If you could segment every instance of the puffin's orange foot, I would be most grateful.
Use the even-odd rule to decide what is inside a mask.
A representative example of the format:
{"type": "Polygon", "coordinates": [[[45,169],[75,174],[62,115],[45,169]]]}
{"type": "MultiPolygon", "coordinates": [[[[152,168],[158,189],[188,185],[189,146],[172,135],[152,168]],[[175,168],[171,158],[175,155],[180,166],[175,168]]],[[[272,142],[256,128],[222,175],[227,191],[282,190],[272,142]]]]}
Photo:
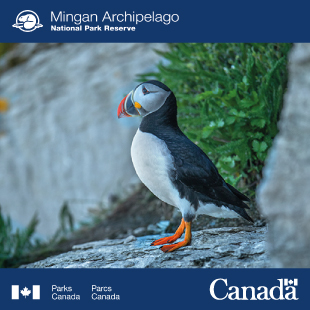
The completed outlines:
{"type": "Polygon", "coordinates": [[[161,238],[152,242],[151,245],[152,246],[163,245],[161,244],[171,243],[177,240],[180,236],[172,235],[172,236],[161,238]]]}
{"type": "Polygon", "coordinates": [[[174,251],[179,248],[182,247],[183,247],[190,244],[190,241],[187,241],[185,240],[174,244],[166,245],[162,246],[160,249],[165,253],[174,251]]]}
{"type": "Polygon", "coordinates": [[[167,243],[171,243],[175,241],[179,238],[180,238],[183,233],[183,232],[185,228],[185,222],[183,218],[182,219],[181,223],[174,235],[167,237],[161,238],[152,242],[151,246],[155,246],[165,244],[167,243]]]}
{"type": "Polygon", "coordinates": [[[174,251],[179,248],[190,244],[191,240],[191,222],[185,222],[185,236],[184,241],[179,242],[174,244],[169,245],[165,245],[161,247],[161,250],[165,253],[174,251]]]}

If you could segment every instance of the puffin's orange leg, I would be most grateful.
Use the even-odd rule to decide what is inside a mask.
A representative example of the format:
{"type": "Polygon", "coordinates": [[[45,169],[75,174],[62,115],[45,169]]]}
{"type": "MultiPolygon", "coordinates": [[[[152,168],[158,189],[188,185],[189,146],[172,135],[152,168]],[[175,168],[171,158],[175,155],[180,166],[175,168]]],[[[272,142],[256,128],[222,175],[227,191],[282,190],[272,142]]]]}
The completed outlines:
{"type": "Polygon", "coordinates": [[[174,235],[167,237],[162,238],[154,241],[155,242],[152,242],[151,246],[155,246],[164,244],[169,243],[171,243],[175,241],[182,236],[183,232],[185,228],[185,222],[183,218],[180,225],[176,231],[174,235]]]}
{"type": "Polygon", "coordinates": [[[184,241],[179,242],[175,244],[161,246],[161,250],[166,253],[167,252],[171,252],[179,248],[187,245],[190,244],[191,240],[191,222],[185,222],[185,236],[184,241]]]}

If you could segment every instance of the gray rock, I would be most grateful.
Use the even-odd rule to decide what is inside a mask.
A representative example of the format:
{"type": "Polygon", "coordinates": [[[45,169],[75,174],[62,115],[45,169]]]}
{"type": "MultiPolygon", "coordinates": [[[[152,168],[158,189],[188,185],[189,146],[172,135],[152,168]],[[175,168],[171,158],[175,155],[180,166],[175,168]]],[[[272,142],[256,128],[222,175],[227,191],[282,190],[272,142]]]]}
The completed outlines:
{"type": "Polygon", "coordinates": [[[116,114],[118,105],[123,98],[136,84],[137,74],[152,70],[161,57],[155,53],[153,49],[166,50],[166,44],[106,43],[104,44],[22,44],[0,60],[0,97],[6,98],[11,106],[8,112],[1,114],[0,131],[5,133],[0,138],[0,192],[2,212],[10,216],[19,227],[26,226],[36,212],[39,217],[38,233],[43,236],[52,236],[59,226],[58,212],[66,199],[76,222],[87,219],[89,209],[99,209],[100,204],[107,207],[113,195],[122,198],[131,193],[134,186],[140,183],[132,165],[130,154],[131,143],[140,119],[118,120],[116,114]]]}
{"type": "Polygon", "coordinates": [[[153,224],[149,224],[147,227],[147,232],[150,234],[158,234],[162,231],[161,230],[158,226],[153,224]]]}
{"type": "Polygon", "coordinates": [[[193,232],[193,239],[191,245],[188,246],[171,253],[164,253],[160,250],[160,246],[154,247],[150,246],[151,242],[169,234],[146,236],[136,238],[132,236],[125,239],[106,240],[78,245],[74,246],[72,251],[52,257],[27,265],[21,266],[21,268],[262,268],[269,267],[269,261],[268,256],[265,252],[265,241],[266,227],[234,227],[232,228],[226,228],[208,229],[196,232],[193,232]]]}
{"type": "Polygon", "coordinates": [[[147,230],[145,227],[138,227],[140,228],[136,228],[133,232],[133,235],[136,236],[141,236],[146,234],[147,230]]]}
{"type": "Polygon", "coordinates": [[[152,224],[148,225],[147,230],[148,233],[151,234],[161,234],[166,232],[166,230],[170,223],[170,221],[166,221],[161,221],[157,223],[155,224],[157,225],[152,224]]]}
{"type": "Polygon", "coordinates": [[[279,124],[279,133],[275,140],[265,168],[263,181],[257,192],[258,201],[262,211],[269,220],[268,249],[270,253],[272,267],[310,267],[310,244],[309,240],[310,232],[309,182],[310,178],[310,44],[295,44],[291,52],[289,66],[289,79],[288,90],[285,96],[284,105],[279,124]]]}
{"type": "Polygon", "coordinates": [[[123,243],[126,244],[137,240],[137,238],[135,236],[132,235],[128,236],[128,237],[124,239],[123,243]]]}

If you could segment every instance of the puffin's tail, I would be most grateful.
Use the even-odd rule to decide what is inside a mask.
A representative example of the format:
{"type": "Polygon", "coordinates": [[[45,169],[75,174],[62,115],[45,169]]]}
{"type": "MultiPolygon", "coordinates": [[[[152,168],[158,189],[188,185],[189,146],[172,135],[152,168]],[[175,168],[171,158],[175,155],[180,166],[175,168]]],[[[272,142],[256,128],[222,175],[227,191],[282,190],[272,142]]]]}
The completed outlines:
{"type": "Polygon", "coordinates": [[[240,192],[232,186],[230,184],[226,183],[226,184],[233,194],[235,194],[240,200],[245,201],[250,201],[250,199],[246,196],[240,192]]]}
{"type": "Polygon", "coordinates": [[[248,215],[245,209],[249,209],[249,207],[243,202],[241,202],[241,206],[229,205],[229,208],[233,210],[238,214],[248,221],[254,223],[253,219],[248,215]]]}
{"type": "Polygon", "coordinates": [[[246,209],[241,209],[241,212],[237,214],[240,214],[242,217],[250,222],[254,223],[253,219],[249,216],[245,210],[246,209]]]}

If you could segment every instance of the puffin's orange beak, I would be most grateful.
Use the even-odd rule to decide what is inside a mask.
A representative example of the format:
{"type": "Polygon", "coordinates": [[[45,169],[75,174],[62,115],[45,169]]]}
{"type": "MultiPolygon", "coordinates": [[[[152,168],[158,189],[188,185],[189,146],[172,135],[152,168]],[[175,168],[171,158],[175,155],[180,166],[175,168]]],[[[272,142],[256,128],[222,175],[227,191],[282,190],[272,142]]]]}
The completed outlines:
{"type": "Polygon", "coordinates": [[[124,97],[120,103],[118,109],[117,113],[118,117],[119,118],[130,117],[130,116],[126,111],[124,106],[126,99],[128,96],[128,95],[124,97]]]}
{"type": "Polygon", "coordinates": [[[131,91],[128,95],[124,97],[122,101],[120,102],[117,113],[118,117],[119,118],[130,117],[134,116],[138,116],[140,115],[138,111],[133,104],[132,95],[133,92],[131,91]]]}

